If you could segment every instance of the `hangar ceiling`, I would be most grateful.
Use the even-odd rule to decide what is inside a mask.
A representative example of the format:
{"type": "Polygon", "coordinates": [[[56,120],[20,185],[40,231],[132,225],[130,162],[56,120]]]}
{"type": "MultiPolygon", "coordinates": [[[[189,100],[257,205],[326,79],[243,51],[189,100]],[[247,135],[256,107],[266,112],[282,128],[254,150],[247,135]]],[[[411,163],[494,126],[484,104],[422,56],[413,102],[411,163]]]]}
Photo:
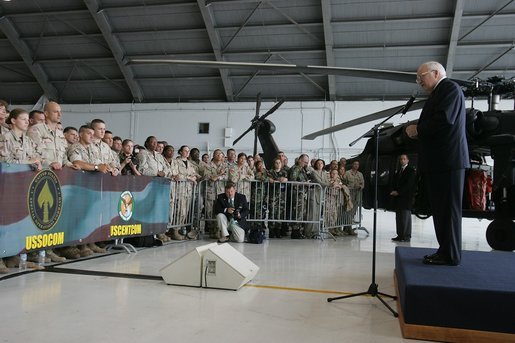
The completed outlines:
{"type": "Polygon", "coordinates": [[[159,58],[294,64],[383,69],[414,72],[420,63],[431,59],[442,63],[453,78],[464,79],[500,76],[511,78],[515,76],[515,0],[275,0],[31,0],[0,0],[0,97],[12,103],[33,103],[43,94],[64,103],[187,102],[196,101],[252,101],[260,91],[262,98],[272,100],[283,96],[290,100],[367,100],[407,99],[417,84],[350,77],[289,72],[226,70],[166,65],[128,65],[127,60],[134,58],[159,58]]]}

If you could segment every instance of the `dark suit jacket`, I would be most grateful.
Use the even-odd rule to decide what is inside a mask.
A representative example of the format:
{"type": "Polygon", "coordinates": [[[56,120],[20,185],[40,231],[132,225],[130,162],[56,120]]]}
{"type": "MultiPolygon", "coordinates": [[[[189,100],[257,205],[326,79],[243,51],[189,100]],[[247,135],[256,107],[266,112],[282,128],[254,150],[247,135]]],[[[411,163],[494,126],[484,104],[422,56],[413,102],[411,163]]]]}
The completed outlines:
{"type": "Polygon", "coordinates": [[[416,173],[415,169],[408,164],[402,173],[398,170],[395,175],[393,179],[392,191],[398,191],[398,196],[393,197],[394,203],[394,208],[397,210],[408,210],[412,209],[416,184],[416,173]]]}
{"type": "MultiPolygon", "coordinates": [[[[235,193],[234,202],[234,206],[240,214],[240,219],[233,218],[238,221],[239,226],[246,231],[248,230],[247,225],[246,218],[249,213],[249,205],[247,201],[246,196],[240,193],[235,193]]],[[[229,206],[229,200],[225,194],[226,193],[222,193],[217,196],[214,207],[215,216],[220,213],[224,213],[229,221],[233,216],[225,211],[229,206]]]]}
{"type": "Polygon", "coordinates": [[[425,104],[420,116],[417,127],[419,143],[418,166],[420,172],[436,172],[462,169],[470,167],[468,147],[466,137],[466,117],[464,97],[461,88],[455,83],[445,77],[432,92],[425,104]]]}

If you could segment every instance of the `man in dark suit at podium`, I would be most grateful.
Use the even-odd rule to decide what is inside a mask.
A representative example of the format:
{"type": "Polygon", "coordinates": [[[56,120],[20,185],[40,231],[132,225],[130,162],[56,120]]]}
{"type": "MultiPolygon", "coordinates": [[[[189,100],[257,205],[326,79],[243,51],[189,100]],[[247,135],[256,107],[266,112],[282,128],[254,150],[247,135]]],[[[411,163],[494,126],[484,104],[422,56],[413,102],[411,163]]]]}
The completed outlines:
{"type": "Polygon", "coordinates": [[[399,155],[399,162],[400,166],[393,179],[392,190],[389,195],[393,197],[393,201],[396,214],[396,229],[397,237],[391,239],[392,241],[401,242],[409,242],[411,238],[412,225],[411,218],[411,211],[413,203],[416,181],[416,173],[414,168],[408,164],[409,160],[406,154],[399,155]]]}
{"type": "Polygon", "coordinates": [[[233,241],[243,243],[247,229],[246,217],[249,212],[249,205],[245,195],[236,192],[235,185],[233,182],[227,182],[224,193],[218,195],[215,202],[214,211],[216,216],[219,232],[219,243],[227,242],[230,238],[233,241]]]}
{"type": "Polygon", "coordinates": [[[424,256],[424,263],[436,265],[459,265],[461,260],[461,237],[462,203],[465,173],[465,169],[470,167],[470,162],[466,134],[466,113],[464,97],[462,90],[456,83],[446,78],[446,72],[443,66],[437,62],[425,62],[417,69],[417,82],[429,95],[420,116],[417,125],[410,125],[405,129],[409,138],[419,138],[418,169],[424,176],[427,192],[430,201],[434,225],[439,247],[436,253],[424,256]]]}

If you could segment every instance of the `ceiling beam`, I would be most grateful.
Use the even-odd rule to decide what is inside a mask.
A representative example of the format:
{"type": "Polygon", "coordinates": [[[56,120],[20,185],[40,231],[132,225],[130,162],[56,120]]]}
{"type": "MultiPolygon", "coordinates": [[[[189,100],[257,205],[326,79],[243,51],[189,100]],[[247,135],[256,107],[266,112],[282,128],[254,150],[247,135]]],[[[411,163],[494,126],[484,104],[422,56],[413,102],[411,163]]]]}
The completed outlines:
{"type": "Polygon", "coordinates": [[[5,17],[0,17],[0,29],[22,58],[25,64],[38,82],[46,96],[51,99],[57,100],[58,93],[56,88],[50,83],[47,74],[39,63],[35,63],[32,57],[33,54],[27,44],[21,39],[19,33],[9,18],[5,17]]]}
{"type": "Polygon", "coordinates": [[[488,16],[478,24],[466,33],[459,38],[460,41],[466,37],[474,31],[481,26],[486,22],[495,16],[500,17],[499,12],[501,11],[512,3],[515,0],[510,0],[504,5],[500,8],[495,11],[488,16]]]}
{"type": "Polygon", "coordinates": [[[125,53],[117,37],[112,34],[112,28],[106,13],[100,9],[100,5],[98,0],[84,0],[84,2],[88,8],[98,27],[102,33],[105,40],[110,48],[119,68],[122,73],[131,92],[133,99],[138,102],[143,102],[143,94],[142,90],[135,79],[133,72],[125,62],[125,53]]]}
{"type": "MultiPolygon", "coordinates": [[[[221,40],[218,34],[215,29],[215,24],[212,13],[205,5],[205,0],[196,0],[203,19],[216,60],[217,61],[223,61],[221,40]]],[[[229,73],[227,69],[219,69],[219,70],[227,101],[234,101],[234,98],[232,84],[228,76],[229,73]]]]}
{"type": "Polygon", "coordinates": [[[450,34],[449,44],[446,63],[446,71],[448,76],[452,77],[454,66],[457,47],[458,41],[461,25],[461,21],[463,12],[464,4],[464,0],[456,0],[455,10],[454,13],[453,22],[450,34]]]}
{"type": "MultiPolygon", "coordinates": [[[[333,48],[334,45],[333,32],[331,24],[332,13],[331,8],[331,4],[330,0],[321,0],[322,14],[323,19],[324,35],[325,48],[326,56],[326,60],[327,66],[336,66],[333,48]]],[[[334,75],[328,75],[329,100],[334,101],[336,97],[336,79],[334,75]]]]}

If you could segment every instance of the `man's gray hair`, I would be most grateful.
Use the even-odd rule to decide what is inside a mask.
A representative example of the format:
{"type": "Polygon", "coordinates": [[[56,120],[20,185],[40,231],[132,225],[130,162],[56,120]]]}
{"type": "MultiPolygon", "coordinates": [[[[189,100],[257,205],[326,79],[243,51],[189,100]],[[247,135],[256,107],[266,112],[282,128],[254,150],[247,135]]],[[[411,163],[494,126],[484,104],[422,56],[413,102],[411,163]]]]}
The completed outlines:
{"type": "Polygon", "coordinates": [[[429,71],[430,70],[437,70],[441,76],[446,76],[446,71],[442,64],[438,63],[440,62],[433,61],[429,61],[423,64],[426,65],[429,71]]]}

